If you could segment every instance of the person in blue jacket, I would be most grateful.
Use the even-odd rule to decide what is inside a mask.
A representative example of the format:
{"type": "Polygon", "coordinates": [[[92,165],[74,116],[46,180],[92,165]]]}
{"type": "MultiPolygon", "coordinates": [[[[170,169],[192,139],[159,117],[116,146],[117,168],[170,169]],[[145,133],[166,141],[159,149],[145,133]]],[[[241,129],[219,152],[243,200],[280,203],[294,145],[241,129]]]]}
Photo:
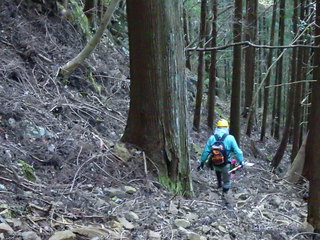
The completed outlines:
{"type": "Polygon", "coordinates": [[[218,121],[213,135],[211,135],[206,144],[203,150],[201,157],[200,164],[197,169],[200,170],[204,165],[208,158],[212,152],[212,147],[216,140],[215,134],[220,138],[225,137],[223,141],[225,147],[227,158],[227,164],[220,167],[218,166],[213,166],[217,176],[218,188],[222,187],[223,195],[227,194],[231,186],[231,177],[229,172],[230,170],[230,164],[232,159],[233,153],[241,166],[243,166],[243,151],[239,148],[234,136],[229,134],[229,126],[228,121],[223,119],[218,121]]]}

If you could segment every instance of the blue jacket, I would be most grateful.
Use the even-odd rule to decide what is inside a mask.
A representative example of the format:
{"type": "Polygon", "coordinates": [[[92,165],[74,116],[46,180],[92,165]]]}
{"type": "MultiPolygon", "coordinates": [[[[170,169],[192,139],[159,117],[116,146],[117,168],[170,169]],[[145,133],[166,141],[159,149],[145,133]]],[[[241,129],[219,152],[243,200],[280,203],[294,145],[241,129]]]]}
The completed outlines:
{"type": "MultiPolygon", "coordinates": [[[[229,135],[224,139],[224,143],[226,151],[228,157],[228,161],[231,162],[232,154],[233,152],[235,155],[235,156],[239,163],[242,163],[243,161],[243,153],[241,149],[239,148],[234,136],[230,135],[229,135]]],[[[201,163],[205,163],[208,157],[211,153],[211,148],[214,143],[215,143],[216,139],[214,135],[212,135],[208,140],[203,150],[201,157],[201,163]]],[[[217,131],[215,132],[220,138],[225,132],[223,131],[217,131]]]]}

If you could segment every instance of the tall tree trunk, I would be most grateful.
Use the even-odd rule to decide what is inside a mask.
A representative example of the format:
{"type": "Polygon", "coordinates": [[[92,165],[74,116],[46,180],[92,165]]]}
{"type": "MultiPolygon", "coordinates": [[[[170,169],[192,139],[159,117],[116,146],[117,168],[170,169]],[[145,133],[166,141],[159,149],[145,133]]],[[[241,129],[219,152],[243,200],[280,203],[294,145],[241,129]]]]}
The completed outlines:
{"type": "MultiPolygon", "coordinates": [[[[273,88],[272,93],[271,95],[273,96],[272,99],[272,109],[271,126],[271,136],[273,136],[274,138],[275,133],[276,117],[276,112],[277,96],[277,89],[275,88],[273,88]]],[[[274,81],[275,85],[277,83],[276,80],[277,82],[276,76],[274,77],[274,81]]]]}
{"type": "MultiPolygon", "coordinates": [[[[226,94],[227,96],[231,95],[232,81],[230,78],[230,71],[231,73],[230,66],[230,62],[228,58],[225,58],[223,61],[224,65],[223,63],[224,69],[223,67],[224,74],[226,94]]],[[[219,91],[215,94],[218,96],[219,96],[219,91]]]]}
{"type": "MultiPolygon", "coordinates": [[[[314,80],[317,81],[313,83],[312,90],[312,101],[310,123],[310,129],[307,141],[306,152],[306,160],[310,166],[310,172],[308,177],[309,181],[309,188],[308,211],[308,216],[307,220],[314,228],[316,233],[320,233],[320,190],[319,186],[320,178],[320,163],[319,159],[320,153],[320,126],[319,122],[320,116],[320,49],[318,48],[314,50],[314,80]]],[[[316,29],[314,34],[315,40],[315,46],[320,47],[320,7],[320,3],[318,0],[316,3],[316,29]]]]}
{"type": "MultiPolygon", "coordinates": [[[[300,83],[296,85],[296,89],[294,107],[294,116],[293,137],[293,146],[292,150],[291,159],[294,159],[300,147],[300,142],[301,128],[300,123],[301,125],[301,114],[302,108],[301,110],[302,87],[302,83],[300,83]]],[[[299,59],[298,57],[297,70],[297,81],[299,81],[303,80],[303,62],[305,50],[304,48],[299,48],[298,53],[299,59]]],[[[303,20],[304,16],[305,0],[300,0],[300,19],[303,20]]]]}
{"type": "MultiPolygon", "coordinates": [[[[208,97],[208,113],[207,124],[209,128],[213,129],[214,123],[215,107],[216,77],[216,51],[211,51],[211,55],[210,76],[209,82],[208,97]]],[[[217,26],[216,28],[217,22],[216,24],[217,18],[217,0],[212,0],[212,34],[211,47],[215,47],[216,45],[217,33],[217,26]]]]}
{"type": "MultiPolygon", "coordinates": [[[[263,16],[261,21],[260,22],[258,18],[258,26],[259,33],[258,31],[257,36],[259,39],[259,44],[264,45],[268,45],[268,41],[266,37],[261,37],[264,36],[268,36],[269,32],[268,31],[268,27],[266,23],[266,16],[263,16]]],[[[264,49],[260,48],[256,51],[258,51],[258,65],[256,73],[256,76],[262,76],[266,65],[265,61],[267,58],[267,49],[264,49]]],[[[259,91],[258,98],[258,105],[257,103],[258,108],[262,108],[263,104],[263,95],[264,93],[261,88],[259,91]]],[[[263,80],[259,77],[257,77],[257,83],[259,87],[261,84],[261,80],[263,80]]]]}
{"type": "MultiPolygon", "coordinates": [[[[193,126],[196,131],[199,131],[200,126],[201,114],[201,109],[203,93],[204,76],[205,68],[204,52],[203,51],[199,51],[198,64],[198,74],[197,87],[196,100],[194,116],[193,126]]],[[[201,0],[201,14],[200,27],[199,48],[203,48],[205,40],[206,22],[206,6],[207,0],[201,0]]]]}
{"type": "Polygon", "coordinates": [[[160,0],[143,0],[139,1],[127,0],[129,39],[131,85],[130,90],[130,106],[127,125],[121,141],[133,144],[142,149],[157,167],[160,181],[171,189],[185,195],[190,195],[192,190],[190,175],[189,154],[188,147],[186,83],[184,70],[185,66],[182,25],[182,1],[160,0]]]}
{"type": "MultiPolygon", "coordinates": [[[[248,122],[246,134],[250,137],[251,133],[253,123],[254,109],[252,101],[253,101],[254,86],[255,76],[255,58],[256,52],[255,48],[249,46],[246,48],[245,55],[245,64],[246,68],[245,75],[245,102],[243,115],[245,118],[249,117],[248,122]]],[[[255,43],[256,39],[257,31],[257,12],[258,0],[247,0],[247,6],[246,4],[247,12],[247,23],[246,36],[246,40],[255,43]]]]}
{"type": "MultiPolygon", "coordinates": [[[[211,15],[212,9],[212,4],[211,0],[207,0],[206,9],[206,13],[205,28],[205,38],[204,47],[210,46],[212,44],[209,44],[211,40],[212,24],[209,23],[212,23],[211,15]]],[[[208,72],[209,74],[211,63],[211,58],[205,57],[205,72],[208,72]]]]}
{"type": "MultiPolygon", "coordinates": [[[[292,62],[291,81],[293,82],[297,81],[297,56],[298,50],[299,49],[295,48],[291,51],[293,51],[292,56],[292,62]]],[[[292,20],[293,24],[293,30],[294,36],[296,36],[298,32],[298,21],[299,17],[298,10],[298,0],[294,0],[294,4],[293,6],[294,8],[292,20]]],[[[294,96],[292,104],[295,105],[296,99],[295,95],[296,93],[296,89],[297,89],[296,85],[292,85],[292,88],[294,92],[294,96]]],[[[292,163],[295,158],[294,156],[292,159],[291,157],[291,161],[292,163]]],[[[295,121],[294,117],[293,120],[293,126],[295,122],[295,121]]],[[[292,153],[291,156],[292,158],[292,153]]]]}
{"type": "MultiPolygon", "coordinates": [[[[294,159],[300,147],[300,142],[301,128],[300,123],[301,125],[301,105],[302,87],[302,83],[298,83],[300,84],[296,84],[296,89],[294,107],[294,116],[293,137],[293,146],[291,155],[291,159],[294,159]]],[[[297,69],[297,81],[301,81],[302,79],[302,65],[303,61],[302,60],[304,56],[304,49],[300,48],[298,51],[298,56],[299,56],[298,60],[297,69]]]]}
{"type": "Polygon", "coordinates": [[[101,38],[105,30],[108,25],[115,10],[120,0],[112,0],[107,10],[104,15],[100,26],[95,34],[80,53],[74,58],[64,65],[59,69],[59,75],[64,78],[67,78],[78,66],[84,62],[84,61],[91,53],[95,48],[100,41],[101,38]]]}
{"type": "MultiPolygon", "coordinates": [[[[185,7],[183,9],[183,23],[184,35],[185,45],[188,46],[190,42],[189,33],[188,20],[187,13],[185,7]]],[[[186,56],[186,66],[191,72],[191,67],[190,52],[188,51],[185,52],[186,56]]]]}
{"type": "MultiPolygon", "coordinates": [[[[233,64],[232,87],[231,99],[230,122],[230,133],[233,134],[238,143],[240,144],[240,119],[241,97],[241,57],[241,46],[234,46],[233,55],[233,64]]],[[[235,0],[234,20],[233,27],[233,32],[234,42],[241,42],[242,26],[242,0],[235,0]]]]}
{"type": "MultiPolygon", "coordinates": [[[[308,131],[307,128],[307,124],[306,124],[308,116],[308,111],[309,107],[307,103],[308,102],[304,102],[302,107],[302,111],[301,116],[302,114],[301,121],[304,123],[301,125],[300,136],[300,143],[302,143],[303,139],[303,137],[306,133],[308,131]]],[[[309,60],[311,53],[310,49],[305,49],[303,63],[302,62],[303,68],[302,79],[305,80],[309,79],[308,78],[309,65],[310,66],[312,66],[312,63],[309,63],[309,60]]],[[[302,86],[302,99],[304,99],[308,96],[310,89],[309,91],[309,87],[308,83],[304,83],[302,86]]],[[[308,41],[307,45],[308,43],[308,45],[313,44],[308,41]]]]}
{"type": "MultiPolygon", "coordinates": [[[[281,116],[282,100],[282,88],[283,87],[279,86],[277,87],[277,91],[276,98],[277,96],[276,107],[276,115],[275,120],[274,137],[279,140],[280,134],[281,116]]],[[[284,45],[285,22],[285,14],[286,0],[280,0],[279,11],[279,33],[278,37],[279,41],[278,40],[278,45],[284,45]]],[[[278,60],[276,70],[276,74],[277,84],[282,84],[283,74],[283,58],[282,58],[278,60]]],[[[278,49],[278,56],[282,53],[283,49],[278,49]]]]}
{"type": "MultiPolygon", "coordinates": [[[[309,77],[309,66],[310,68],[314,65],[312,63],[313,51],[310,50],[312,49],[307,48],[304,52],[304,57],[302,65],[303,65],[302,74],[302,79],[306,81],[309,77]]],[[[304,123],[301,126],[300,143],[301,143],[303,139],[302,139],[308,130],[307,122],[308,120],[308,110],[310,110],[309,106],[308,106],[307,102],[302,103],[301,116],[301,121],[304,123]]],[[[310,84],[305,82],[302,86],[302,100],[306,98],[309,94],[310,90],[310,84]]],[[[312,12],[313,8],[312,10],[310,7],[305,7],[305,19],[309,19],[308,25],[309,24],[310,24],[315,20],[312,18],[308,18],[312,12]]],[[[307,39],[305,43],[306,44],[311,45],[313,39],[306,37],[307,39]]],[[[307,0],[306,5],[306,6],[310,6],[311,2],[311,0],[307,0]]]]}
{"type": "MultiPolygon", "coordinates": [[[[288,100],[286,105],[287,109],[287,112],[283,134],[280,145],[278,148],[276,153],[272,161],[272,166],[275,170],[278,167],[283,157],[284,153],[286,149],[289,138],[291,125],[292,121],[293,106],[295,93],[295,87],[293,83],[289,88],[288,100]]],[[[296,81],[296,66],[297,62],[296,55],[297,54],[296,49],[293,49],[292,59],[291,78],[290,82],[292,83],[296,81]]],[[[297,12],[298,1],[294,0],[294,10],[292,19],[293,25],[293,31],[296,35],[297,31],[297,27],[298,11],[297,12]]]]}
{"type": "MultiPolygon", "coordinates": [[[[265,136],[266,130],[269,102],[269,88],[264,88],[264,96],[263,111],[263,115],[261,131],[260,140],[263,141],[265,136]]],[[[274,0],[273,7],[272,19],[270,35],[270,44],[271,46],[274,45],[275,25],[276,21],[276,17],[277,13],[276,14],[277,6],[277,0],[274,0]]],[[[270,49],[268,55],[267,65],[268,69],[270,67],[272,63],[273,53],[273,49],[270,49]]],[[[271,72],[269,72],[267,77],[266,78],[265,82],[265,86],[268,86],[270,83],[270,76],[271,72]]]]}
{"type": "MultiPolygon", "coordinates": [[[[254,78],[254,74],[255,60],[253,57],[255,56],[255,50],[252,46],[247,46],[244,51],[245,65],[245,83],[244,108],[242,114],[243,118],[247,118],[251,105],[253,93],[254,78]]],[[[246,0],[246,8],[245,25],[243,26],[244,40],[252,42],[256,39],[255,33],[256,29],[255,24],[256,26],[256,8],[255,3],[256,5],[256,0],[246,0]]]]}
{"type": "Polygon", "coordinates": [[[286,149],[289,137],[290,130],[292,119],[293,108],[294,94],[294,88],[295,87],[291,86],[289,92],[287,108],[287,116],[284,129],[283,134],[280,145],[278,148],[276,153],[272,160],[272,166],[275,170],[279,165],[279,163],[280,163],[286,149]]]}

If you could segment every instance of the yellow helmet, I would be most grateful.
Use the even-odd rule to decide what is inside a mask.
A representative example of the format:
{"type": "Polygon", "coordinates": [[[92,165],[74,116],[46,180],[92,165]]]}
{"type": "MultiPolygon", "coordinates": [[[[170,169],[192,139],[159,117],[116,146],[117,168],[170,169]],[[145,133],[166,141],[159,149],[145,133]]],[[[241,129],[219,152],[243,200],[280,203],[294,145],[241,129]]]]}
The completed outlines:
{"type": "Polygon", "coordinates": [[[223,119],[219,120],[217,123],[217,127],[229,127],[228,121],[223,119]]]}

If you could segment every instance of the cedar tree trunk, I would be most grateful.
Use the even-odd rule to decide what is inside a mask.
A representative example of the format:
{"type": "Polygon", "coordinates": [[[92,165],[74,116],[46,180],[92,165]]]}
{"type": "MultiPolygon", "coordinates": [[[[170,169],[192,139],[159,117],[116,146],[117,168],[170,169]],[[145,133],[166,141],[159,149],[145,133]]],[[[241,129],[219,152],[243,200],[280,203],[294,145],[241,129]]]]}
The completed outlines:
{"type": "MultiPolygon", "coordinates": [[[[266,133],[267,124],[267,120],[269,104],[269,88],[265,88],[264,91],[264,96],[263,111],[263,115],[261,131],[260,140],[263,141],[266,133]]],[[[275,27],[276,20],[277,0],[274,0],[273,7],[272,21],[271,26],[270,39],[270,43],[271,47],[274,43],[275,27]]],[[[273,52],[273,49],[270,49],[268,54],[267,65],[268,69],[272,64],[273,52]]],[[[265,82],[265,86],[269,86],[271,73],[269,72],[266,78],[265,82]]]]}
{"type": "MultiPolygon", "coordinates": [[[[198,75],[197,86],[196,99],[194,117],[193,126],[196,131],[199,131],[200,126],[201,114],[201,109],[203,94],[203,90],[205,67],[205,61],[204,57],[205,53],[203,51],[199,51],[198,60],[198,75]]],[[[207,0],[201,0],[201,14],[200,25],[199,48],[203,48],[205,40],[206,24],[206,10],[207,0]]]]}
{"type": "MultiPolygon", "coordinates": [[[[211,55],[210,74],[209,84],[208,95],[208,111],[207,124],[209,128],[213,129],[214,127],[215,104],[216,86],[216,58],[217,52],[215,51],[211,51],[211,55]]],[[[216,47],[217,35],[217,0],[212,0],[212,34],[211,47],[216,47]]]]}
{"type": "MultiPolygon", "coordinates": [[[[314,50],[314,70],[313,74],[314,80],[318,80],[312,84],[312,92],[310,124],[310,128],[306,148],[306,162],[310,167],[310,172],[308,177],[309,181],[308,217],[307,219],[310,224],[314,227],[316,233],[320,233],[320,190],[319,186],[320,180],[320,133],[320,126],[319,122],[320,116],[320,49],[318,48],[314,50]]],[[[315,40],[315,45],[320,47],[320,2],[317,0],[316,11],[316,29],[314,34],[315,40]]]]}
{"type": "Polygon", "coordinates": [[[190,176],[190,170],[188,146],[187,113],[184,46],[183,42],[182,13],[182,1],[160,0],[127,0],[129,38],[131,83],[130,96],[130,106],[127,125],[121,141],[136,145],[144,151],[153,164],[155,164],[158,171],[160,181],[171,189],[184,195],[190,195],[192,191],[190,176]]]}
{"type": "MultiPolygon", "coordinates": [[[[230,116],[230,132],[235,138],[239,145],[240,143],[240,123],[241,89],[241,50],[241,46],[234,46],[233,55],[233,64],[232,87],[231,101],[230,116]]],[[[234,20],[233,27],[233,32],[234,42],[241,42],[242,26],[242,0],[235,0],[234,20]]]]}

